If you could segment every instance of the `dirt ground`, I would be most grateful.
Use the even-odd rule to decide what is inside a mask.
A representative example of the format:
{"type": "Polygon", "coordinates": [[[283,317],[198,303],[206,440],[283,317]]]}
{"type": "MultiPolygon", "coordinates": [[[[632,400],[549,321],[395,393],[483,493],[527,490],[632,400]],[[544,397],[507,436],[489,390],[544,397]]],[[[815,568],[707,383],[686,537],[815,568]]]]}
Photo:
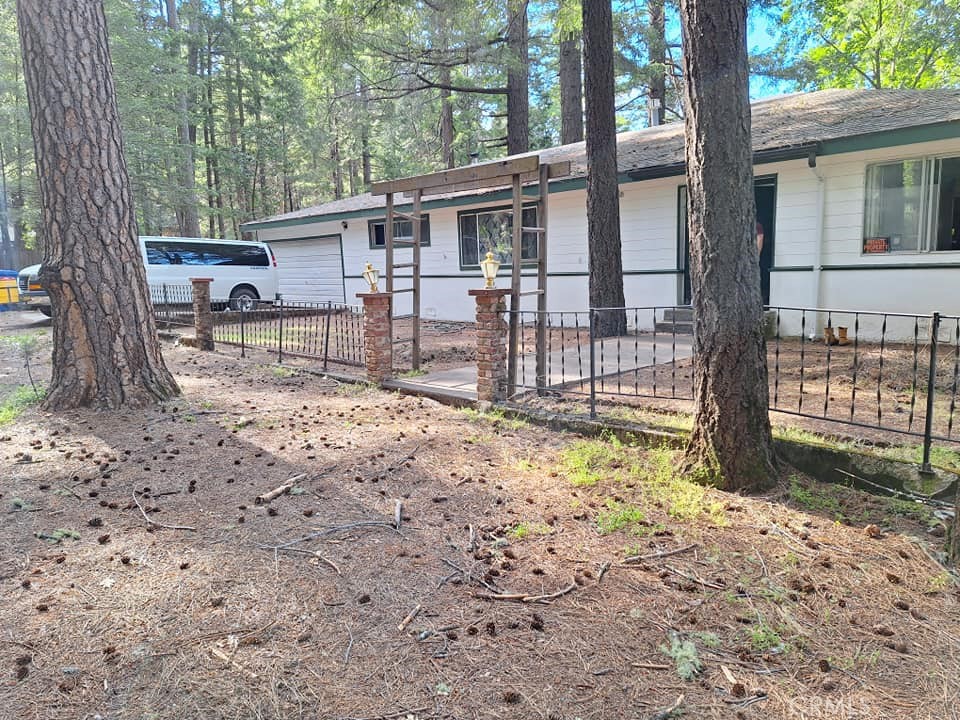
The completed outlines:
{"type": "MultiPolygon", "coordinates": [[[[697,487],[675,474],[670,453],[611,442],[585,440],[491,414],[468,412],[224,353],[202,353],[166,344],[165,355],[184,396],[146,411],[45,413],[32,407],[0,430],[0,598],[0,718],[84,719],[535,718],[558,720],[623,718],[960,719],[960,599],[953,578],[937,563],[942,528],[928,510],[810,481],[787,471],[780,485],[763,497],[743,497],[697,487]],[[255,498],[293,478],[292,490],[258,506],[255,498]]],[[[0,398],[25,381],[18,353],[1,346],[0,398]]],[[[34,318],[13,313],[0,319],[0,336],[43,331],[34,318]]]]}

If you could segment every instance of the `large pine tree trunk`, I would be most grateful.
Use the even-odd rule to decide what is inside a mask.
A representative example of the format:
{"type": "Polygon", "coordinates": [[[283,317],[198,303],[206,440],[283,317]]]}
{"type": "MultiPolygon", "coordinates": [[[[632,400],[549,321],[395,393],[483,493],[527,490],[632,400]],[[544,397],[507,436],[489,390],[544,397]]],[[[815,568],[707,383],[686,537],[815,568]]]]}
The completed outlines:
{"type": "Polygon", "coordinates": [[[53,312],[53,374],[45,405],[50,409],[90,406],[112,408],[128,405],[140,405],[178,394],[178,388],[162,359],[138,241],[137,227],[124,156],[103,11],[102,0],[20,0],[16,5],[38,172],[46,250],[40,279],[50,294],[53,312]]]}
{"type": "Polygon", "coordinates": [[[769,414],[765,340],[762,330],[762,307],[756,238],[746,37],[747,0],[680,0],[684,49],[686,148],[694,326],[694,372],[695,420],[687,455],[688,464],[725,489],[754,490],[769,486],[775,474],[769,414]]]}
{"type": "Polygon", "coordinates": [[[561,40],[559,47],[559,73],[561,116],[561,144],[568,144],[582,141],[584,137],[581,52],[579,38],[574,34],[561,40]]]}
{"type": "MultiPolygon", "coordinates": [[[[588,167],[587,186],[587,205],[589,264],[589,300],[592,308],[623,308],[625,304],[623,284],[619,207],[614,89],[612,15],[611,0],[582,0],[583,24],[584,74],[586,99],[586,150],[588,167]]],[[[606,337],[623,334],[626,329],[626,313],[622,310],[603,310],[596,313],[595,331],[599,336],[606,337]]]]}
{"type": "Polygon", "coordinates": [[[528,86],[529,70],[527,0],[509,0],[509,22],[507,34],[507,43],[510,50],[510,64],[507,75],[507,150],[509,156],[529,151],[529,101],[528,86]]]}

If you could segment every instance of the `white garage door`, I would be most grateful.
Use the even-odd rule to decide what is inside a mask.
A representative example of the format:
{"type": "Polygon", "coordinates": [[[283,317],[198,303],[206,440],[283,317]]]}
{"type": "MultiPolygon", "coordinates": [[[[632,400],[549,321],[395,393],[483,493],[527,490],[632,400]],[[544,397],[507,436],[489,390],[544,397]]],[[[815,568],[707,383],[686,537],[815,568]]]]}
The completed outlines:
{"type": "Polygon", "coordinates": [[[274,240],[270,243],[277,260],[280,291],[285,300],[319,302],[330,301],[344,303],[344,283],[340,236],[329,236],[283,241],[274,240]]]}

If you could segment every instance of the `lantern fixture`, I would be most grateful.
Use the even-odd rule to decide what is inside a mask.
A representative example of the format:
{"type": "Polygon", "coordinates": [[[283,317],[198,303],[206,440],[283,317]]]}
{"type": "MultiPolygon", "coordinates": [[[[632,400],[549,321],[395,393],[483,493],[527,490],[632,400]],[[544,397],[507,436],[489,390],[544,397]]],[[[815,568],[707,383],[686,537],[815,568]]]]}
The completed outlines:
{"type": "Polygon", "coordinates": [[[486,283],[484,289],[491,289],[495,287],[495,280],[501,264],[494,256],[492,252],[487,252],[484,260],[479,263],[486,283]]]}
{"type": "Polygon", "coordinates": [[[379,271],[368,262],[363,273],[362,274],[364,278],[368,283],[370,287],[369,293],[378,293],[379,291],[377,285],[379,278],[379,271]]]}

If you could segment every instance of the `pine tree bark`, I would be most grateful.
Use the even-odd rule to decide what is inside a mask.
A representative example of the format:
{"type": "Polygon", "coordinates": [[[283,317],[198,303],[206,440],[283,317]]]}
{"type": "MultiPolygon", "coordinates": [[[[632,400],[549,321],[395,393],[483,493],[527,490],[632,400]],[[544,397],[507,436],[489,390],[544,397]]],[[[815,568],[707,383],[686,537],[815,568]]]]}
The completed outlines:
{"type": "Polygon", "coordinates": [[[623,282],[619,206],[614,88],[612,16],[611,0],[582,0],[583,23],[584,77],[586,104],[587,204],[589,263],[589,300],[592,308],[619,308],[619,310],[602,310],[595,313],[594,331],[598,336],[605,337],[625,334],[626,318],[623,282]]]}
{"type": "Polygon", "coordinates": [[[572,35],[561,40],[559,47],[559,74],[561,117],[561,144],[568,144],[582,141],[584,136],[581,47],[578,36],[572,35]]]}
{"type": "Polygon", "coordinates": [[[775,463],[769,418],[765,339],[762,330],[762,306],[756,238],[746,35],[747,0],[681,0],[686,116],[685,120],[691,267],[694,320],[694,427],[686,453],[687,467],[725,489],[751,491],[768,487],[775,477],[775,463]]]}
{"type": "Polygon", "coordinates": [[[45,404],[51,410],[85,406],[112,408],[141,405],[175,396],[179,391],[161,356],[138,240],[137,227],[125,161],[109,52],[102,0],[18,0],[17,13],[38,174],[45,240],[41,281],[50,294],[53,313],[53,373],[45,404]]]}
{"type": "Polygon", "coordinates": [[[509,156],[529,151],[529,69],[527,0],[509,0],[509,21],[507,33],[507,44],[510,51],[510,64],[507,75],[507,151],[509,156]]]}

